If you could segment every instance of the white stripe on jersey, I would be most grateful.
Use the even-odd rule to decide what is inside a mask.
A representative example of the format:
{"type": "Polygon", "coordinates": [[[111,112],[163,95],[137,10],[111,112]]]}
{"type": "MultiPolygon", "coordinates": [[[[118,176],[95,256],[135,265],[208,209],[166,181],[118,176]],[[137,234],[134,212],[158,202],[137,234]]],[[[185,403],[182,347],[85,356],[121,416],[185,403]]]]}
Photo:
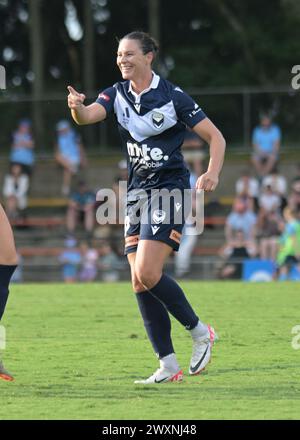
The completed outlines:
{"type": "Polygon", "coordinates": [[[137,114],[131,107],[129,103],[125,100],[121,93],[117,89],[116,97],[114,103],[114,111],[117,117],[118,122],[123,128],[129,132],[133,139],[134,139],[138,142],[141,142],[150,137],[155,136],[176,125],[178,120],[173,102],[171,101],[159,108],[154,108],[146,114],[142,116],[137,114]]]}

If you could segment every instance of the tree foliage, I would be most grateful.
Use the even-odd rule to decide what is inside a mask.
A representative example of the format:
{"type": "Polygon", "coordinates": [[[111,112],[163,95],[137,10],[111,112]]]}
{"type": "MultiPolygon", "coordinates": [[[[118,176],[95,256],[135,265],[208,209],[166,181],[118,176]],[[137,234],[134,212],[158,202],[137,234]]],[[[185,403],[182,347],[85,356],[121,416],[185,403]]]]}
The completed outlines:
{"type": "MultiPolygon", "coordinates": [[[[161,71],[174,81],[188,87],[285,84],[290,81],[290,67],[299,61],[299,41],[300,9],[298,0],[270,0],[264,3],[260,0],[206,0],[196,1],[162,0],[160,15],[161,41],[161,71]]],[[[48,90],[60,90],[63,84],[70,81],[79,86],[82,81],[83,37],[77,41],[71,38],[66,27],[66,5],[71,3],[76,11],[78,20],[84,32],[83,7],[83,0],[53,0],[49,2],[42,0],[42,23],[43,33],[35,37],[42,39],[45,55],[44,72],[48,90]]],[[[118,72],[115,66],[115,54],[117,46],[117,39],[132,29],[148,29],[148,5],[146,0],[133,0],[129,2],[114,0],[107,1],[91,0],[94,15],[95,53],[90,55],[94,61],[97,87],[102,87],[118,79],[118,72]]],[[[23,0],[0,0],[1,47],[0,63],[6,66],[9,82],[19,91],[29,91],[32,79],[29,62],[30,57],[28,1],[23,0]]]]}

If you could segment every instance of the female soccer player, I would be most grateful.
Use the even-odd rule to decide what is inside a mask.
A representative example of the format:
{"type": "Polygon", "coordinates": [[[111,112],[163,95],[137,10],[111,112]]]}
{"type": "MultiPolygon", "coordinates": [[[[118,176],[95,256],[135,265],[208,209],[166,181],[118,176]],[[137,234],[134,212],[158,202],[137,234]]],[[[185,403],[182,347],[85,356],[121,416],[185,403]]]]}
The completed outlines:
{"type": "MultiPolygon", "coordinates": [[[[1,320],[6,306],[9,290],[9,283],[12,276],[17,266],[17,260],[18,260],[14,242],[13,234],[9,222],[3,209],[0,204],[0,322],[1,320]]],[[[2,362],[0,359],[0,378],[5,380],[12,381],[13,377],[4,367],[2,362]]]]}
{"type": "Polygon", "coordinates": [[[117,53],[117,63],[124,81],[119,82],[100,93],[97,100],[89,106],[84,106],[85,95],[77,92],[69,85],[68,105],[73,118],[78,125],[103,121],[110,113],[114,112],[118,123],[118,127],[127,152],[128,172],[127,214],[125,220],[125,250],[131,269],[133,287],[148,336],[160,361],[160,368],[149,378],[135,382],[145,384],[181,381],[183,376],[175,355],[171,337],[171,325],[168,311],[190,332],[193,342],[193,349],[189,373],[195,375],[202,371],[210,360],[212,345],[215,337],[213,329],[201,322],[189,303],[183,291],[175,281],[163,272],[165,262],[173,250],[178,250],[184,221],[180,224],[174,221],[175,211],[183,210],[183,202],[173,204],[167,223],[163,220],[168,216],[158,200],[157,192],[160,188],[169,190],[177,189],[182,194],[189,186],[189,174],[180,151],[187,125],[210,145],[210,159],[207,171],[197,179],[196,189],[207,191],[212,191],[216,188],[223,161],[225,149],[225,140],[220,132],[190,96],[183,92],[180,88],[161,78],[153,72],[151,67],[158,49],[157,43],[149,35],[142,32],[133,32],[121,38],[117,53]],[[140,209],[147,220],[136,222],[136,216],[140,209]],[[151,209],[151,204],[158,209],[151,209]]]}

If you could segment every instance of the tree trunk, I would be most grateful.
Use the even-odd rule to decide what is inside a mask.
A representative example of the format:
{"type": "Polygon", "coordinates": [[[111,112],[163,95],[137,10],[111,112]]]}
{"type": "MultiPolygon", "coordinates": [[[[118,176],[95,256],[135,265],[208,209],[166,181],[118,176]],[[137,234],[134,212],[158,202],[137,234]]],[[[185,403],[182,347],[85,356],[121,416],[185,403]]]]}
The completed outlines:
{"type": "Polygon", "coordinates": [[[44,128],[43,111],[41,99],[43,95],[44,85],[44,60],[42,36],[43,37],[41,15],[41,10],[42,0],[29,0],[30,34],[30,67],[35,76],[32,85],[32,100],[33,104],[32,108],[33,128],[34,126],[35,143],[37,147],[44,147],[45,143],[44,136],[44,128]]]}
{"type": "MultiPolygon", "coordinates": [[[[160,23],[159,0],[148,0],[148,22],[149,34],[156,39],[157,42],[160,43],[160,23]]],[[[159,70],[159,57],[160,59],[159,53],[158,55],[155,62],[154,63],[154,68],[158,68],[159,70]]]]}
{"type": "MultiPolygon", "coordinates": [[[[91,0],[84,0],[84,22],[83,59],[83,70],[84,88],[84,92],[88,98],[94,98],[95,88],[95,49],[95,39],[93,17],[92,11],[91,0]]],[[[91,126],[86,127],[86,140],[88,145],[93,145],[95,142],[95,127],[91,126]]]]}

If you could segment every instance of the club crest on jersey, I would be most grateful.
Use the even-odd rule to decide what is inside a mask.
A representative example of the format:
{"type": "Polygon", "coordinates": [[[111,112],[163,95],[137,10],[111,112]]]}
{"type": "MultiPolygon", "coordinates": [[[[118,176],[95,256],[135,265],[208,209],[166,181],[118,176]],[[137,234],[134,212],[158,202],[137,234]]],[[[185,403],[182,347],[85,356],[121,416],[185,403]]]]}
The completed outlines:
{"type": "Polygon", "coordinates": [[[153,222],[157,224],[163,223],[166,217],[166,212],[162,210],[155,210],[153,213],[153,222]]]}
{"type": "Polygon", "coordinates": [[[157,112],[153,112],[152,116],[152,120],[153,124],[156,128],[161,128],[164,122],[164,115],[161,113],[157,112]]]}

